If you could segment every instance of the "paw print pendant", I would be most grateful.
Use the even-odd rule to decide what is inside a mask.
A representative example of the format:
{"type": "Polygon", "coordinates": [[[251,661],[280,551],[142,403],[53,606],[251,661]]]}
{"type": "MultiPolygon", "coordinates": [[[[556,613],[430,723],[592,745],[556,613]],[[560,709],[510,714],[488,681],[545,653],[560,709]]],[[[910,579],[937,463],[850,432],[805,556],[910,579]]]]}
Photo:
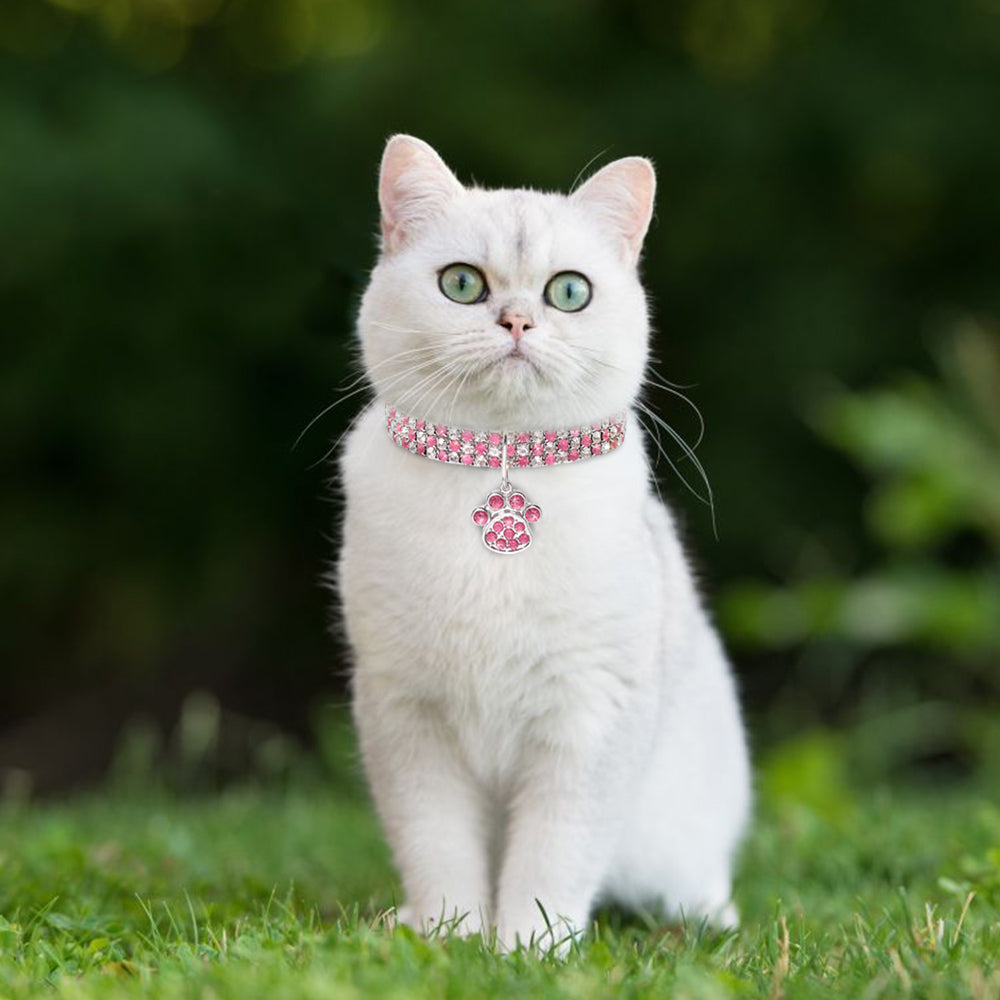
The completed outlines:
{"type": "Polygon", "coordinates": [[[484,505],[475,509],[472,515],[473,522],[482,529],[482,541],[490,551],[502,554],[514,554],[525,551],[530,546],[532,539],[531,526],[541,518],[540,507],[528,503],[523,493],[514,490],[508,479],[508,465],[515,446],[508,440],[508,435],[504,435],[501,452],[501,483],[497,490],[489,494],[484,505]]]}
{"type": "Polygon", "coordinates": [[[475,524],[482,528],[482,539],[485,546],[491,551],[501,554],[513,554],[525,551],[532,543],[531,525],[541,519],[540,507],[528,503],[523,493],[514,490],[508,482],[503,482],[497,491],[491,493],[484,504],[473,512],[472,517],[475,524]]]}

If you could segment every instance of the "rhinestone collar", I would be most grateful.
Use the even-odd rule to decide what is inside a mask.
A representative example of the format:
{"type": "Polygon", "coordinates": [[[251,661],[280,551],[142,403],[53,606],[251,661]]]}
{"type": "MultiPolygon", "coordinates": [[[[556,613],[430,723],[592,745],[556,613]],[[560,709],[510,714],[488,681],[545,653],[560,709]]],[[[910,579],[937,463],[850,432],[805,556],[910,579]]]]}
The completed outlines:
{"type": "Polygon", "coordinates": [[[550,466],[577,462],[609,453],[621,445],[625,436],[626,415],[623,411],[599,422],[565,428],[515,431],[476,430],[439,424],[404,414],[386,404],[385,411],[387,432],[396,445],[416,455],[450,464],[501,469],[501,483],[472,514],[472,522],[480,529],[483,543],[489,551],[503,556],[525,552],[532,545],[534,528],[543,512],[508,481],[509,467],[550,466]]]}
{"type": "Polygon", "coordinates": [[[620,412],[593,424],[553,429],[511,431],[469,429],[439,424],[404,414],[387,404],[385,410],[387,432],[397,445],[415,454],[434,460],[476,467],[501,468],[505,441],[506,456],[511,467],[549,466],[580,461],[613,451],[625,440],[626,412],[620,412]]]}

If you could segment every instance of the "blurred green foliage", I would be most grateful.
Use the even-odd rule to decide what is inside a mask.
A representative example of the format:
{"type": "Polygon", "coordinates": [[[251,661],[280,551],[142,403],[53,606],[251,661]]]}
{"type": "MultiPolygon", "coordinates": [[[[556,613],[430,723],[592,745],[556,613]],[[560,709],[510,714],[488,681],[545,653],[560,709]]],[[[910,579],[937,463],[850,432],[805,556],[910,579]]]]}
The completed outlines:
{"type": "Polygon", "coordinates": [[[866,504],[866,524],[884,553],[872,569],[851,575],[849,565],[836,566],[831,560],[830,573],[810,573],[790,586],[774,587],[764,584],[733,585],[726,598],[726,619],[737,640],[769,646],[799,645],[818,638],[847,640],[863,648],[882,645],[927,645],[941,652],[983,657],[993,666],[992,679],[1000,690],[1000,336],[971,322],[959,328],[942,351],[940,381],[911,375],[867,392],[836,392],[816,410],[820,432],[857,462],[873,482],[866,504]]]}
{"type": "MultiPolygon", "coordinates": [[[[0,586],[5,616],[0,759],[12,752],[2,727],[49,712],[44,746],[90,724],[87,746],[114,732],[136,705],[168,725],[191,689],[213,690],[225,707],[307,733],[312,701],[342,682],[341,658],[325,634],[328,597],[319,587],[337,524],[322,458],[359,401],[337,406],[292,450],[297,435],[351,373],[352,312],[374,255],[376,165],[386,134],[405,129],[433,142],[464,179],[565,189],[590,160],[643,152],[656,160],[661,192],[643,269],[655,315],[659,372],[694,389],[709,426],[700,452],[717,496],[719,543],[708,517],[661,467],[713,592],[740,579],[801,580],[801,587],[732,596],[726,617],[738,652],[766,647],[744,662],[747,696],[758,712],[771,709],[787,670],[786,648],[824,634],[848,634],[861,647],[934,640],[936,657],[907,671],[915,690],[934,691],[938,665],[968,680],[966,652],[995,644],[995,526],[987,528],[991,438],[970,431],[969,396],[944,395],[929,381],[925,345],[961,315],[1000,316],[1000,129],[1000,9],[990,0],[825,3],[820,0],[544,0],[531,6],[395,0],[5,0],[0,7],[0,586]],[[801,417],[829,384],[883,385],[888,369],[913,373],[894,389],[842,398],[825,424],[840,446],[880,469],[878,500],[861,516],[868,481],[819,442],[801,417]],[[901,439],[885,442],[869,425],[891,418],[901,439]]],[[[831,662],[804,647],[793,678],[804,699],[826,700],[831,662]]],[[[650,402],[691,439],[694,420],[672,397],[651,390],[650,402]]],[[[980,689],[956,682],[952,694],[972,700],[980,689]]]]}
{"type": "Polygon", "coordinates": [[[981,769],[1000,780],[1000,750],[992,720],[1000,690],[1000,338],[996,330],[968,321],[958,326],[937,351],[939,374],[932,378],[908,374],[865,392],[833,391],[814,408],[816,429],[861,468],[871,484],[864,507],[867,529],[877,546],[876,556],[859,566],[817,543],[798,574],[779,584],[758,580],[732,583],[725,595],[721,610],[730,635],[744,647],[786,651],[794,660],[784,692],[799,688],[798,705],[812,700],[807,716],[848,697],[855,702],[849,713],[856,725],[853,755],[863,774],[880,774],[900,764],[939,756],[964,770],[981,769]],[[826,680],[803,688],[802,677],[826,680]]]}

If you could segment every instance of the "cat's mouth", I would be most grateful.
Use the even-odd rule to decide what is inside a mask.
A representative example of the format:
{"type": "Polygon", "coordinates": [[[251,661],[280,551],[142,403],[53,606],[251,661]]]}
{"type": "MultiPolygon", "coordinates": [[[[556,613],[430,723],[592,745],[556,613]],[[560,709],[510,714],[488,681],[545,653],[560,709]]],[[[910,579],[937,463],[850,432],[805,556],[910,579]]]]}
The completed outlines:
{"type": "Polygon", "coordinates": [[[524,378],[544,376],[544,372],[538,361],[521,349],[519,345],[515,345],[507,352],[482,363],[478,370],[481,376],[491,380],[495,378],[514,378],[517,382],[524,378]]]}
{"type": "Polygon", "coordinates": [[[541,370],[537,362],[521,349],[519,345],[515,345],[506,355],[499,359],[498,364],[504,369],[518,371],[518,370],[529,371],[534,374],[541,374],[541,370]]]}

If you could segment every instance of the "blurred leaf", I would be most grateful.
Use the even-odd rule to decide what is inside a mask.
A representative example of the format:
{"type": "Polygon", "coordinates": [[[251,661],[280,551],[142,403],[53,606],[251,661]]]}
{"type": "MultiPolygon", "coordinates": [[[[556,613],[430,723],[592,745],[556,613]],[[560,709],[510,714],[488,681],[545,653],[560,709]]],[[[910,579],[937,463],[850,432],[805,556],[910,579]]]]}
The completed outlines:
{"type": "Polygon", "coordinates": [[[813,731],[777,746],[760,762],[758,782],[760,793],[766,804],[779,813],[804,809],[829,822],[841,823],[849,819],[854,809],[854,803],[847,778],[846,762],[842,739],[824,731],[813,731]]]}

